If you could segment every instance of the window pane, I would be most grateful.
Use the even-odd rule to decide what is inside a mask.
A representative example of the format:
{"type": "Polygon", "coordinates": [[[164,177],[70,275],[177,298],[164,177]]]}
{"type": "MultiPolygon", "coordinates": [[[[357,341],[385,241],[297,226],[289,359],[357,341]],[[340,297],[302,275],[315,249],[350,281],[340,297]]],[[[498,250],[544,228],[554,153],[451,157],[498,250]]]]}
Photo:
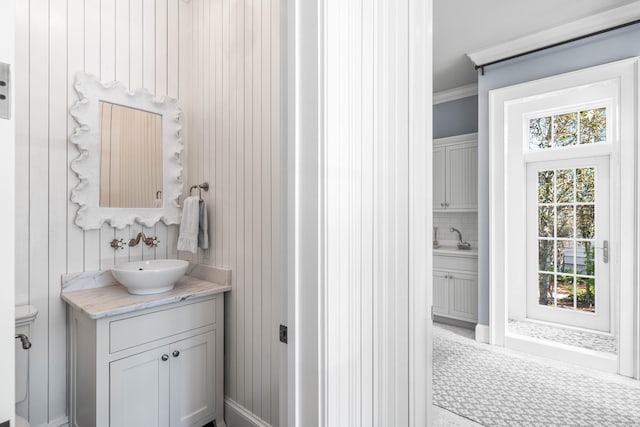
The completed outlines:
{"type": "Polygon", "coordinates": [[[557,203],[570,203],[574,201],[574,170],[572,169],[557,170],[556,193],[557,203]]]}
{"type": "Polygon", "coordinates": [[[575,249],[572,240],[559,240],[557,243],[557,249],[556,260],[557,272],[569,273],[573,273],[574,269],[575,249]]]}
{"type": "Polygon", "coordinates": [[[554,276],[549,274],[538,274],[539,286],[539,305],[552,306],[554,305],[554,300],[553,296],[554,290],[554,276]]]}
{"type": "Polygon", "coordinates": [[[554,254],[554,240],[539,240],[539,250],[538,254],[539,260],[539,270],[553,272],[554,270],[553,260],[554,254]]]}
{"type": "Polygon", "coordinates": [[[578,168],[576,171],[576,194],[577,202],[595,202],[595,179],[594,168],[578,168]]]}
{"type": "Polygon", "coordinates": [[[574,206],[557,206],[557,237],[562,238],[573,238],[574,220],[574,206]]]}
{"type": "Polygon", "coordinates": [[[553,125],[555,145],[557,147],[562,147],[577,144],[577,131],[578,113],[570,113],[566,114],[560,115],[553,117],[553,125]]]}
{"type": "Polygon", "coordinates": [[[531,119],[529,125],[529,146],[531,150],[537,150],[549,148],[551,147],[551,117],[542,117],[544,118],[531,119]]]}
{"type": "Polygon", "coordinates": [[[553,180],[554,172],[555,171],[551,170],[544,171],[538,172],[538,203],[553,203],[554,199],[553,190],[554,192],[553,184],[553,180]]]}
{"type": "Polygon", "coordinates": [[[580,123],[581,133],[580,144],[593,144],[595,143],[606,142],[606,108],[600,108],[580,112],[580,123]]]}
{"type": "Polygon", "coordinates": [[[539,237],[554,237],[554,206],[539,206],[538,209],[539,237]]]}
{"type": "Polygon", "coordinates": [[[578,238],[587,239],[593,239],[595,236],[595,205],[583,205],[577,207],[576,214],[576,233],[578,238]]]}
{"type": "Polygon", "coordinates": [[[577,246],[576,257],[576,273],[591,276],[595,276],[595,243],[590,241],[584,242],[578,242],[577,246]]]}
{"type": "Polygon", "coordinates": [[[595,312],[595,278],[589,278],[577,277],[577,282],[576,286],[577,290],[577,310],[591,312],[595,312]]]}
{"type": "Polygon", "coordinates": [[[559,308],[574,309],[574,275],[557,275],[557,307],[559,308]]]}

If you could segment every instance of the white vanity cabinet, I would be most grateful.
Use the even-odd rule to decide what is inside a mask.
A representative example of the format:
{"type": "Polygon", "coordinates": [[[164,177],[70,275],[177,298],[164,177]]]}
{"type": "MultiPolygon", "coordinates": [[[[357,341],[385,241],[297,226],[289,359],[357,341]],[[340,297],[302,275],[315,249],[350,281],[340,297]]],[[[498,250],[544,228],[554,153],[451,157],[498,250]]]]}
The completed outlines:
{"type": "Polygon", "coordinates": [[[433,140],[433,211],[456,211],[460,212],[477,210],[477,176],[478,172],[477,133],[438,139],[433,140]]]}
{"type": "Polygon", "coordinates": [[[71,354],[71,418],[73,426],[122,427],[155,427],[202,426],[215,419],[218,426],[223,425],[223,293],[107,317],[94,319],[75,307],[70,308],[71,354]]]}
{"type": "Polygon", "coordinates": [[[110,424],[116,426],[132,425],[139,426],[186,426],[197,425],[197,421],[207,419],[215,414],[215,393],[214,389],[215,369],[215,332],[212,331],[149,350],[110,363],[110,424]]]}
{"type": "Polygon", "coordinates": [[[447,251],[440,251],[434,250],[433,279],[433,315],[475,323],[477,323],[478,293],[477,254],[460,251],[456,254],[455,250],[447,251]]]}

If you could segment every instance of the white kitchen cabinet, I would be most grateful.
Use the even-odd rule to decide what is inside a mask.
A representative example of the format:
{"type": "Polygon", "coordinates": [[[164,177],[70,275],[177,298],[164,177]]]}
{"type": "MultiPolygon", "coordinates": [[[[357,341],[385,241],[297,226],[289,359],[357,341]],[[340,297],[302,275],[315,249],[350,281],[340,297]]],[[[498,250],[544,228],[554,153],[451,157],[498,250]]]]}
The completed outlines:
{"type": "Polygon", "coordinates": [[[433,314],[438,316],[475,323],[477,322],[478,294],[477,254],[462,252],[456,255],[442,255],[436,249],[434,253],[433,282],[433,314]]]}
{"type": "Polygon", "coordinates": [[[445,316],[449,314],[449,296],[448,277],[447,279],[448,272],[434,269],[433,272],[433,314],[438,315],[445,316]]]}
{"type": "Polygon", "coordinates": [[[477,177],[478,171],[477,134],[464,135],[434,140],[433,157],[433,211],[477,211],[477,177]]]}
{"type": "Polygon", "coordinates": [[[173,427],[202,426],[215,419],[217,426],[224,426],[223,415],[223,295],[201,298],[94,320],[76,308],[70,311],[71,341],[71,418],[73,426],[124,427],[128,426],[173,427]]]}

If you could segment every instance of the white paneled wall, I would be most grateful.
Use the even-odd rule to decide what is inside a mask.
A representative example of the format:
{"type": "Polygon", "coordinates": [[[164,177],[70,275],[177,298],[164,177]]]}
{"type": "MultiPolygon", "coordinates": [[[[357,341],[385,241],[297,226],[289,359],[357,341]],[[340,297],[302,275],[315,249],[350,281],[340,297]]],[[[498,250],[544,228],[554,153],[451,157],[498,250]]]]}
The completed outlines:
{"type": "Polygon", "coordinates": [[[67,111],[76,100],[73,77],[79,70],[99,76],[102,81],[120,80],[133,88],[144,87],[159,96],[166,95],[178,98],[184,110],[187,172],[184,177],[186,186],[208,180],[213,187],[206,195],[210,208],[211,250],[195,255],[194,261],[233,268],[234,290],[227,299],[225,393],[259,417],[277,426],[278,416],[279,348],[277,342],[277,325],[280,321],[281,257],[279,87],[279,0],[25,0],[17,2],[16,99],[17,176],[16,221],[16,303],[32,303],[41,311],[32,330],[30,392],[28,404],[20,408],[34,426],[65,421],[67,370],[65,305],[59,299],[61,273],[103,269],[128,260],[176,257],[177,227],[159,224],[151,228],[134,225],[118,231],[105,225],[101,230],[83,231],[73,224],[77,206],[69,202],[70,191],[78,182],[68,163],[79,154],[68,138],[75,126],[67,111]],[[140,246],[115,253],[108,243],[115,237],[128,239],[140,231],[159,236],[160,246],[155,249],[140,246]]]}
{"type": "Polygon", "coordinates": [[[225,395],[271,425],[278,425],[280,359],[281,345],[278,340],[278,326],[281,322],[283,245],[282,238],[282,151],[280,137],[280,0],[192,0],[193,16],[192,51],[192,96],[189,100],[193,114],[188,118],[189,141],[187,185],[191,186],[206,181],[211,185],[211,190],[202,193],[209,207],[210,249],[194,255],[180,252],[181,259],[232,268],[234,290],[226,297],[225,342],[225,395]]]}

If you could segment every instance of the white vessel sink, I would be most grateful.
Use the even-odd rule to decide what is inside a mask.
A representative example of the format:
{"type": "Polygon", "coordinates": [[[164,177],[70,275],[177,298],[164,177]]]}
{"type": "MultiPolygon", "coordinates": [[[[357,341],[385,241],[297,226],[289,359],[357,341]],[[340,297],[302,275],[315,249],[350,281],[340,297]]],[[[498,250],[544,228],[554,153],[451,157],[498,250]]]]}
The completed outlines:
{"type": "Polygon", "coordinates": [[[144,295],[165,292],[173,289],[175,282],[181,278],[185,273],[188,267],[188,262],[183,260],[169,259],[160,260],[141,261],[125,263],[112,268],[111,271],[115,279],[124,286],[125,286],[130,294],[144,295]]]}

